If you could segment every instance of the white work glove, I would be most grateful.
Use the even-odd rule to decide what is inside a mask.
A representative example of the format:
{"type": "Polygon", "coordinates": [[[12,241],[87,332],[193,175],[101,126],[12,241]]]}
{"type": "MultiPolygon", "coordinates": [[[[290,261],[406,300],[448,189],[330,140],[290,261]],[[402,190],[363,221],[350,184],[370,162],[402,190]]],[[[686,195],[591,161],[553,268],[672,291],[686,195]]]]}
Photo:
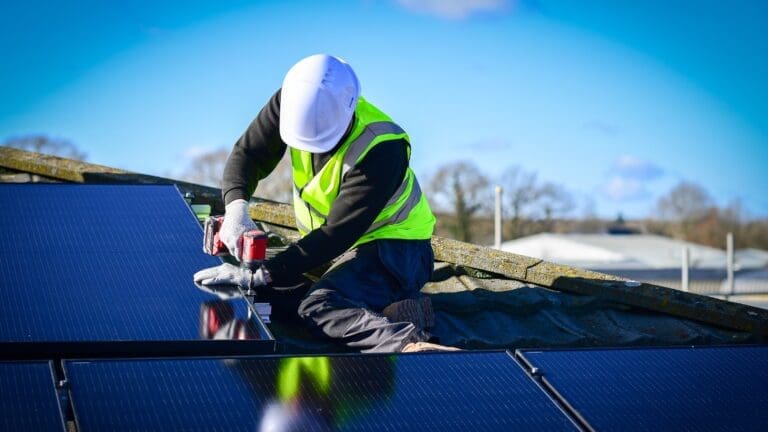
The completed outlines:
{"type": "Polygon", "coordinates": [[[195,282],[204,285],[237,285],[244,289],[255,289],[261,286],[267,285],[271,280],[268,272],[262,267],[254,272],[246,268],[238,267],[228,263],[222,265],[205,269],[195,273],[193,277],[195,282]]]}
{"type": "Polygon", "coordinates": [[[236,298],[242,297],[242,293],[238,287],[234,285],[203,285],[199,283],[196,283],[197,288],[202,291],[209,294],[214,295],[221,300],[226,301],[231,299],[236,298]]]}
{"type": "Polygon", "coordinates": [[[248,202],[243,199],[238,199],[233,201],[226,206],[225,211],[225,217],[219,232],[219,237],[234,257],[239,261],[241,256],[242,248],[242,244],[241,237],[243,233],[257,228],[256,224],[251,220],[249,213],[248,202]]]}

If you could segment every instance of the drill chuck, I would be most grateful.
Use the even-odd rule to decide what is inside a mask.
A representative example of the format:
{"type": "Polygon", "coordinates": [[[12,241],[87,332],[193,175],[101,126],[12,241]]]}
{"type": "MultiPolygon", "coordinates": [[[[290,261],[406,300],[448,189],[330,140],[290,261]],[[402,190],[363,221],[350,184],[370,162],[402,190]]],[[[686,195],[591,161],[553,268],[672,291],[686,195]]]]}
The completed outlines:
{"type": "Polygon", "coordinates": [[[252,230],[244,233],[242,237],[242,249],[241,266],[248,268],[253,271],[259,268],[265,259],[268,239],[265,232],[258,230],[252,230]]]}

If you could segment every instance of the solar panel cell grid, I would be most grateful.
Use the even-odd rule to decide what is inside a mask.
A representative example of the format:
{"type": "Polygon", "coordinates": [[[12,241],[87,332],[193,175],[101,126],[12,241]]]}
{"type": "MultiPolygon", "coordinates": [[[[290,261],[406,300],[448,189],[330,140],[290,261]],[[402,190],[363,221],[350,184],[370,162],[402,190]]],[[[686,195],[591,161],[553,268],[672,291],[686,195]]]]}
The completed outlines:
{"type": "Polygon", "coordinates": [[[596,430],[764,430],[768,422],[768,347],[712,347],[698,348],[539,351],[523,351],[522,356],[533,366],[538,368],[549,383],[596,430]]]}
{"type": "Polygon", "coordinates": [[[201,250],[202,230],[175,186],[44,185],[1,185],[0,200],[5,206],[0,215],[0,242],[5,248],[0,264],[3,289],[0,299],[0,342],[166,340],[198,340],[202,338],[201,309],[207,304],[214,308],[231,310],[231,318],[260,338],[269,338],[268,330],[256,319],[249,317],[245,299],[221,300],[213,294],[197,289],[192,281],[193,273],[205,267],[221,264],[219,259],[204,254],[201,250]]]}
{"type": "Polygon", "coordinates": [[[2,395],[0,399],[0,430],[7,431],[43,431],[64,431],[64,424],[50,364],[46,362],[0,362],[0,391],[2,395]]]}
{"type": "Polygon", "coordinates": [[[460,353],[389,356],[383,355],[316,357],[285,357],[222,359],[67,362],[65,366],[79,430],[338,430],[442,431],[450,430],[573,430],[574,425],[506,353],[460,353]]]}

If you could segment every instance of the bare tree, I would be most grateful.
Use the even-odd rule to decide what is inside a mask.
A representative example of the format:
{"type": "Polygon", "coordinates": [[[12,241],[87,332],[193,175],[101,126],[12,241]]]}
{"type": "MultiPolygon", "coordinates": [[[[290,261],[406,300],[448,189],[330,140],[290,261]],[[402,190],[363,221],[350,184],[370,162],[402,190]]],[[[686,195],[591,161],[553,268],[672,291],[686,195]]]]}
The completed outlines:
{"type": "Polygon", "coordinates": [[[540,211],[544,215],[544,220],[550,223],[553,219],[566,216],[574,209],[575,206],[572,195],[561,185],[547,182],[540,187],[537,203],[540,211]]]}
{"type": "Polygon", "coordinates": [[[657,212],[660,217],[673,223],[671,235],[680,237],[690,240],[698,224],[706,219],[714,220],[712,211],[714,206],[708,193],[700,185],[686,181],[682,181],[666,195],[660,198],[657,204],[657,212]]]}
{"type": "Polygon", "coordinates": [[[660,198],[657,204],[657,211],[659,216],[663,219],[671,220],[680,222],[703,217],[709,210],[712,206],[711,198],[704,188],[697,184],[685,181],[681,181],[666,195],[660,198]]]}
{"type": "Polygon", "coordinates": [[[292,203],[292,183],[293,185],[292,169],[290,157],[290,152],[286,151],[286,153],[269,176],[261,181],[258,185],[254,195],[258,197],[285,203],[292,203]]]}
{"type": "MultiPolygon", "coordinates": [[[[229,149],[221,148],[200,155],[192,159],[181,175],[182,179],[192,182],[216,187],[220,187],[225,165],[229,155],[229,149]]],[[[292,181],[292,171],[289,153],[287,152],[270,175],[258,183],[254,196],[281,202],[291,203],[292,195],[291,187],[292,181]]]]}
{"type": "Polygon", "coordinates": [[[451,227],[452,232],[458,240],[472,242],[472,217],[481,210],[489,208],[493,201],[488,179],[473,163],[463,161],[450,163],[440,167],[429,182],[430,200],[439,209],[452,212],[455,220],[451,227]]]}
{"type": "Polygon", "coordinates": [[[221,181],[224,169],[229,153],[228,149],[224,148],[220,148],[209,152],[203,153],[191,159],[181,176],[182,179],[195,183],[216,187],[221,187],[221,181]]]}
{"type": "Polygon", "coordinates": [[[511,237],[514,238],[520,237],[523,233],[522,226],[522,220],[531,206],[539,199],[541,192],[538,184],[537,175],[532,172],[528,172],[518,165],[514,165],[509,167],[502,173],[500,182],[506,199],[503,202],[506,213],[511,214],[511,237]]]}
{"type": "Polygon", "coordinates": [[[27,136],[10,137],[3,142],[2,146],[62,157],[82,161],[87,160],[87,155],[76,147],[71,141],[60,138],[54,138],[43,135],[29,135],[27,136]]]}

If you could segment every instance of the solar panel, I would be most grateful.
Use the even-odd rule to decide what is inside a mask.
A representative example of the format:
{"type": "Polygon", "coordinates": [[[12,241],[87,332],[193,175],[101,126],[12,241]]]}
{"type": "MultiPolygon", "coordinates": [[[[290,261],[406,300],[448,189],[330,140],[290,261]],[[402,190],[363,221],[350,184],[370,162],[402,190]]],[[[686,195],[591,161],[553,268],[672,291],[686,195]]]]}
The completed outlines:
{"type": "Polygon", "coordinates": [[[569,419],[506,352],[434,353],[403,355],[342,355],[326,357],[267,357],[166,360],[121,360],[67,361],[64,366],[78,429],[82,431],[101,430],[380,430],[398,431],[407,430],[572,430],[576,427],[569,419]]]}
{"type": "Polygon", "coordinates": [[[202,229],[177,189],[170,185],[5,185],[0,185],[0,200],[4,208],[0,215],[0,242],[4,249],[0,267],[3,289],[0,293],[0,342],[166,341],[183,341],[207,339],[271,339],[269,332],[249,308],[245,298],[222,299],[216,294],[198,289],[191,278],[199,269],[220,264],[220,259],[204,254],[201,249],[202,229]]]}
{"type": "Polygon", "coordinates": [[[0,430],[9,431],[31,430],[64,431],[64,422],[55,387],[54,378],[50,362],[0,362],[0,391],[2,395],[0,399],[0,430]]]}
{"type": "Polygon", "coordinates": [[[768,424],[768,346],[752,347],[735,347],[538,351],[519,351],[524,361],[537,368],[547,384],[595,430],[764,430],[768,424]]]}

